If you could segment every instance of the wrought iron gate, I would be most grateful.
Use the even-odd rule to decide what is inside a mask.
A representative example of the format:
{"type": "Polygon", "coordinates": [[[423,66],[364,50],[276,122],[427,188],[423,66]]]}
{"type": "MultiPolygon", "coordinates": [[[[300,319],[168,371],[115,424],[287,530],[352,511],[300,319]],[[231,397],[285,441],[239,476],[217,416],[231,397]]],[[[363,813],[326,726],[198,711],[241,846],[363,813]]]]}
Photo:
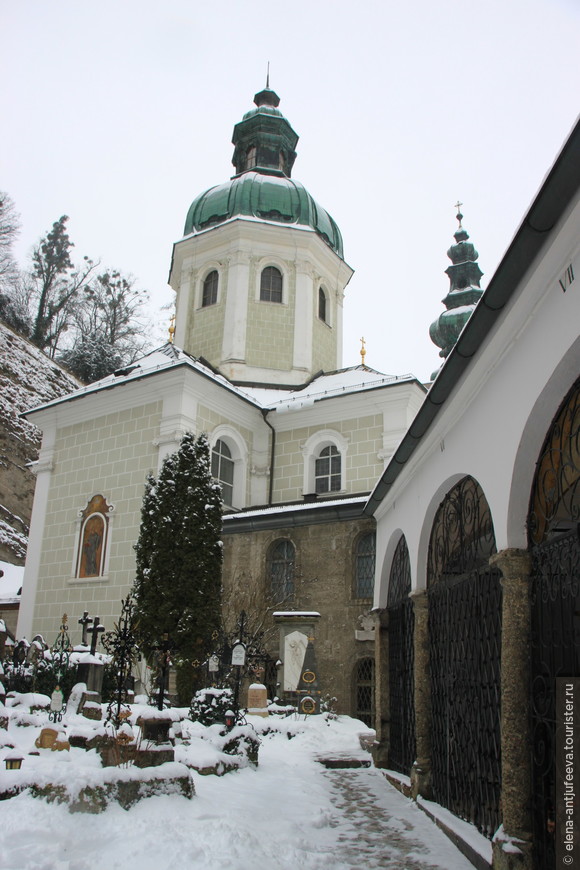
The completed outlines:
{"type": "Polygon", "coordinates": [[[409,555],[405,537],[402,536],[395,552],[390,575],[387,606],[389,619],[388,623],[390,722],[389,757],[388,764],[392,769],[409,774],[415,758],[414,665],[414,614],[412,600],[408,597],[411,590],[411,577],[409,555]]]}
{"type": "Polygon", "coordinates": [[[570,392],[552,425],[539,458],[531,496],[528,531],[532,560],[531,595],[532,611],[532,674],[531,697],[533,763],[533,795],[532,800],[535,867],[539,870],[553,870],[555,866],[555,746],[556,724],[555,697],[556,677],[580,677],[580,541],[579,530],[580,506],[580,380],[570,392]]]}
{"type": "Polygon", "coordinates": [[[500,572],[489,567],[489,558],[495,551],[495,541],[490,511],[480,486],[472,477],[466,477],[450,491],[438,510],[431,535],[428,566],[429,634],[432,707],[432,774],[435,799],[457,815],[475,824],[484,835],[491,838],[500,824],[500,791],[501,773],[500,748],[501,606],[500,572]]]}

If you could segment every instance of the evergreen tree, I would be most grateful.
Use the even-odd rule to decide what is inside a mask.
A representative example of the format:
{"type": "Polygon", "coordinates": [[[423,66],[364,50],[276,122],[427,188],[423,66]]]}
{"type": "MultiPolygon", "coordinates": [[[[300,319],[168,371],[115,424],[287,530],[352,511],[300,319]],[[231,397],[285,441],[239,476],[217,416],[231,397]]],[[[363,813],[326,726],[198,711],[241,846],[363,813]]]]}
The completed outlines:
{"type": "Polygon", "coordinates": [[[51,230],[34,249],[32,255],[33,268],[31,276],[30,297],[34,309],[31,339],[38,347],[54,356],[61,335],[70,325],[74,303],[95,268],[95,264],[85,256],[81,269],[75,269],[71,259],[71,250],[74,246],[66,231],[67,216],[62,216],[53,226],[51,230]]]}
{"type": "Polygon", "coordinates": [[[201,434],[197,440],[191,433],[183,437],[179,450],[165,459],[157,479],[152,476],[148,478],[142,507],[140,535],[136,546],[136,578],[134,591],[140,647],[150,662],[154,662],[162,637],[166,633],[173,648],[173,660],[176,666],[179,704],[189,704],[195,687],[193,661],[201,661],[212,647],[212,635],[219,629],[221,606],[221,574],[222,560],[220,487],[211,477],[209,444],[206,436],[201,434]]]}

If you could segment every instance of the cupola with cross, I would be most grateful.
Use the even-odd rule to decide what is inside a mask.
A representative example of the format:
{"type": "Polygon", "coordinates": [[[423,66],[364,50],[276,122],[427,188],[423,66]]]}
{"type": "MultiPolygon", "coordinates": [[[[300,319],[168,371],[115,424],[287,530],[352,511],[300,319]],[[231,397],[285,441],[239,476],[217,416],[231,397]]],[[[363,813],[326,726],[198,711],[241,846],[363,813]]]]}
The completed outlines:
{"type": "MultiPolygon", "coordinates": [[[[479,255],[473,244],[468,241],[469,235],[462,225],[463,215],[460,210],[462,203],[456,202],[457,218],[459,225],[454,235],[456,243],[449,248],[447,255],[452,263],[445,271],[450,281],[450,290],[442,301],[446,309],[431,325],[429,331],[432,342],[441,348],[439,355],[445,359],[451,351],[483,292],[480,286],[480,281],[483,274],[477,262],[479,255]]],[[[438,370],[431,375],[432,380],[438,375],[438,370]]]]}
{"type": "Polygon", "coordinates": [[[306,382],[315,372],[337,370],[342,364],[342,318],[344,290],[353,272],[343,257],[342,237],[335,221],[291,175],[296,153],[297,135],[278,107],[281,100],[268,84],[254,98],[255,107],[246,113],[233,132],[235,175],[223,184],[208,189],[194,199],[187,214],[183,238],[175,244],[169,281],[176,293],[175,344],[195,356],[202,356],[233,382],[294,386],[306,382]]]}

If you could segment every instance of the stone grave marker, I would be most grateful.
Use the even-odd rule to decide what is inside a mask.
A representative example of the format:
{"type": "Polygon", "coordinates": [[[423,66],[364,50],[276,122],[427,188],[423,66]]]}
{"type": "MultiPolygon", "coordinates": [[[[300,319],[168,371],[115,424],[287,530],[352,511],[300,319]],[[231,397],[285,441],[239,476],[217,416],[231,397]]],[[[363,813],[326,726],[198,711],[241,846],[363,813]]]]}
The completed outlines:
{"type": "Polygon", "coordinates": [[[267,689],[263,684],[257,683],[249,685],[248,692],[247,705],[249,714],[267,717],[269,714],[267,708],[267,689]]]}

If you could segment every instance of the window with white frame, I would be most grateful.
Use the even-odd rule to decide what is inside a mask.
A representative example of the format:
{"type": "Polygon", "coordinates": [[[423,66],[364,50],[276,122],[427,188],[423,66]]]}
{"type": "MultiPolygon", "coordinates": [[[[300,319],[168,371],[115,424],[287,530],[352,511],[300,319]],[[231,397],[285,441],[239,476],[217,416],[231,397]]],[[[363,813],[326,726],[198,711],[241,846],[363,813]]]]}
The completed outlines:
{"type": "Polygon", "coordinates": [[[318,290],[318,315],[319,319],[328,324],[327,297],[324,289],[321,285],[318,290]]]}
{"type": "Polygon", "coordinates": [[[334,444],[323,447],[315,461],[315,493],[321,494],[340,491],[342,483],[342,458],[340,452],[334,444]]]}
{"type": "Polygon", "coordinates": [[[213,269],[204,279],[202,293],[202,307],[207,307],[217,303],[219,276],[217,270],[213,269]]]}
{"type": "Polygon", "coordinates": [[[268,266],[262,270],[260,281],[260,300],[269,302],[282,303],[283,299],[283,277],[281,271],[277,268],[273,266],[268,266]]]}
{"type": "Polygon", "coordinates": [[[303,493],[323,495],[328,493],[343,492],[347,489],[346,473],[347,469],[346,462],[349,441],[338,431],[332,429],[316,430],[301,446],[302,453],[304,458],[304,474],[303,493]]]}
{"type": "Polygon", "coordinates": [[[223,502],[228,506],[232,506],[233,502],[234,482],[234,462],[231,451],[229,447],[224,440],[218,438],[212,450],[211,465],[212,477],[221,485],[223,502]]]}

